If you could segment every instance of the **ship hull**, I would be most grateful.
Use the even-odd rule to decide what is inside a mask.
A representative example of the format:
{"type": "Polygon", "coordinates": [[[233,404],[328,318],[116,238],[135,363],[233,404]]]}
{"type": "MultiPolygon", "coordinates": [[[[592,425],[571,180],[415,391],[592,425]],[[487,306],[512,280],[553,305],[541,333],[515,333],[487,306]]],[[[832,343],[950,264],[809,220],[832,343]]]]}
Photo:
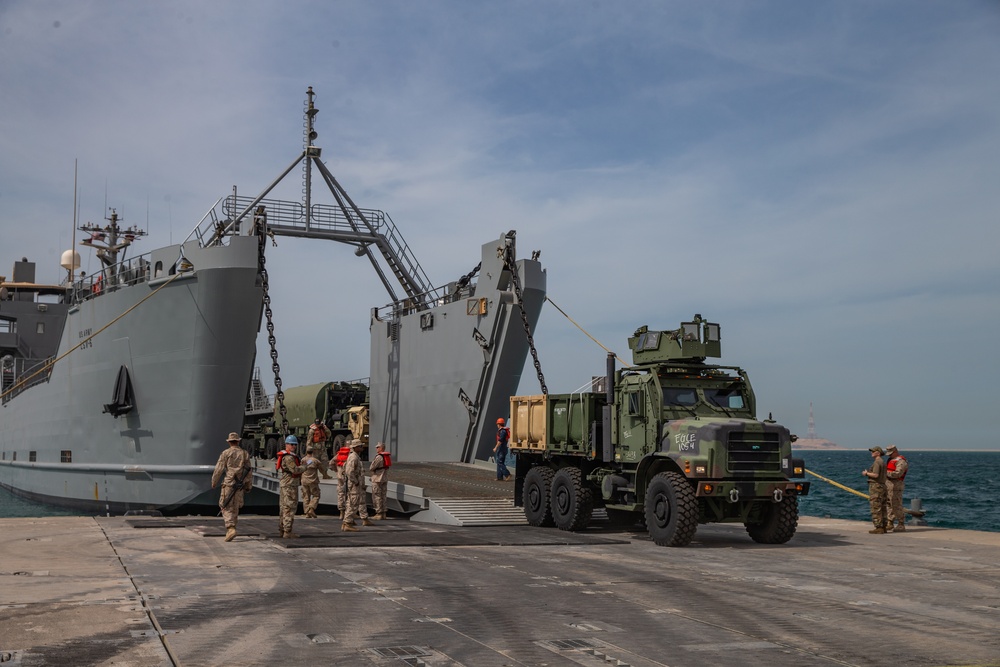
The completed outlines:
{"type": "MultiPolygon", "coordinates": [[[[45,382],[30,387],[6,401],[0,410],[0,484],[20,495],[58,505],[100,512],[211,507],[211,474],[228,432],[240,430],[255,354],[255,340],[260,321],[262,291],[257,266],[257,240],[252,237],[232,237],[230,245],[201,248],[197,243],[186,243],[183,250],[195,269],[170,281],[166,274],[86,300],[69,309],[57,357],[104,327],[93,339],[58,362],[45,382]],[[122,366],[128,370],[134,390],[134,408],[117,418],[103,409],[112,400],[116,380],[122,366]],[[106,326],[134,306],[134,311],[106,326]]],[[[152,252],[154,266],[170,266],[178,259],[178,245],[152,252]]]]}

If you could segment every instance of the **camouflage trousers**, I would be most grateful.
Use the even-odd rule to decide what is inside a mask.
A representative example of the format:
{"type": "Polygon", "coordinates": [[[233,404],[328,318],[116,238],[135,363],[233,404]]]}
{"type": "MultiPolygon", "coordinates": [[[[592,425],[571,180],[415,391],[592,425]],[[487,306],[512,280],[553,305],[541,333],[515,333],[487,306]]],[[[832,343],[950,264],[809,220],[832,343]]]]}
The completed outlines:
{"type": "Polygon", "coordinates": [[[292,532],[293,524],[298,502],[298,486],[281,486],[280,490],[279,509],[279,530],[283,532],[292,532]]]}
{"type": "Polygon", "coordinates": [[[227,504],[223,505],[223,502],[228,498],[233,489],[233,485],[223,485],[221,488],[219,504],[222,516],[224,520],[226,528],[234,528],[237,526],[239,510],[243,505],[243,491],[242,486],[235,491],[227,504]]]}
{"type": "Polygon", "coordinates": [[[875,528],[886,528],[887,522],[887,506],[888,500],[886,488],[885,484],[875,483],[869,483],[869,490],[870,506],[872,521],[875,528]]]}
{"type": "Polygon", "coordinates": [[[302,489],[302,496],[303,510],[304,514],[308,515],[315,512],[318,506],[321,494],[319,481],[315,482],[303,482],[301,487],[302,489]]]}
{"type": "Polygon", "coordinates": [[[905,513],[903,509],[903,499],[904,481],[900,480],[890,480],[886,483],[888,499],[888,526],[903,525],[905,520],[905,513]]]}
{"type": "Polygon", "coordinates": [[[337,470],[337,484],[338,500],[337,502],[338,510],[342,518],[345,517],[348,507],[348,484],[346,476],[343,472],[343,467],[339,467],[337,470]]]}
{"type": "Polygon", "coordinates": [[[343,522],[348,523],[353,521],[360,516],[361,519],[368,519],[367,505],[366,501],[367,499],[365,489],[363,485],[359,487],[350,489],[347,504],[347,512],[343,516],[343,522]]]}
{"type": "Polygon", "coordinates": [[[380,482],[372,482],[372,502],[374,514],[379,515],[385,515],[387,510],[386,502],[387,492],[387,479],[380,482]]]}

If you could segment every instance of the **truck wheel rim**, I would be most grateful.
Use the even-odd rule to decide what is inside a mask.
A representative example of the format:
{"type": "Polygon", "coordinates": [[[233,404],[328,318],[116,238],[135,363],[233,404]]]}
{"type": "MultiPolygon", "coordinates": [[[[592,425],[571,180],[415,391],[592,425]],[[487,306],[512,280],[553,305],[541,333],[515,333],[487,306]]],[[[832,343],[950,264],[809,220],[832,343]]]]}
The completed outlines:
{"type": "Polygon", "coordinates": [[[670,521],[670,504],[663,495],[656,495],[654,506],[654,518],[658,526],[664,526],[670,521]]]}

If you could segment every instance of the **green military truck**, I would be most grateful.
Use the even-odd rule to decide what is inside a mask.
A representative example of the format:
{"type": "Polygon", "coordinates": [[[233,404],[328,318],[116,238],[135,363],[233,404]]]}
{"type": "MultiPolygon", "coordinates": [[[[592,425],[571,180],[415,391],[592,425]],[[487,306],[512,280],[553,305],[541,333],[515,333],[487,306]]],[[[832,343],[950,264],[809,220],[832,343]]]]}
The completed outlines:
{"type": "MultiPolygon", "coordinates": [[[[289,429],[288,434],[296,436],[303,445],[299,453],[304,451],[309,426],[319,417],[330,429],[332,435],[328,443],[328,454],[332,457],[347,439],[362,439],[367,445],[369,426],[369,388],[366,382],[360,380],[328,382],[284,389],[284,402],[289,429]]],[[[265,457],[273,458],[284,445],[278,427],[280,416],[276,405],[274,415],[256,429],[264,444],[265,457]]]]}
{"type": "Polygon", "coordinates": [[[783,544],[793,537],[798,523],[798,497],[808,493],[803,461],[792,458],[790,431],[770,419],[757,420],[755,397],[747,374],[741,368],[706,364],[705,358],[721,356],[720,327],[697,316],[676,330],[652,331],[643,325],[629,340],[634,365],[615,371],[614,357],[609,354],[607,376],[594,380],[603,390],[558,395],[516,396],[510,399],[511,451],[517,455],[515,497],[530,524],[578,531],[589,525],[594,508],[604,506],[611,521],[624,524],[644,522],[653,541],[662,546],[684,546],[690,543],[699,523],[742,522],[753,541],[768,544],[783,544]]]}

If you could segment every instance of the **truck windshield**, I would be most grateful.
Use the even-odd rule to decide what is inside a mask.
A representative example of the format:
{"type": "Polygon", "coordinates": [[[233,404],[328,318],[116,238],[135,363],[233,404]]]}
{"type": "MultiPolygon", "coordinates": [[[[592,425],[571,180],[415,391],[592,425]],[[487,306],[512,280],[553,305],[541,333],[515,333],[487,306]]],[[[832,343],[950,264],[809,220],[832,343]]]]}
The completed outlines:
{"type": "Polygon", "coordinates": [[[739,386],[729,386],[731,387],[718,389],[712,388],[705,388],[703,391],[706,401],[715,406],[725,409],[743,409],[745,406],[745,401],[739,386]]]}
{"type": "Polygon", "coordinates": [[[693,388],[671,387],[663,387],[663,398],[664,406],[694,406],[698,401],[697,390],[693,388]]]}

